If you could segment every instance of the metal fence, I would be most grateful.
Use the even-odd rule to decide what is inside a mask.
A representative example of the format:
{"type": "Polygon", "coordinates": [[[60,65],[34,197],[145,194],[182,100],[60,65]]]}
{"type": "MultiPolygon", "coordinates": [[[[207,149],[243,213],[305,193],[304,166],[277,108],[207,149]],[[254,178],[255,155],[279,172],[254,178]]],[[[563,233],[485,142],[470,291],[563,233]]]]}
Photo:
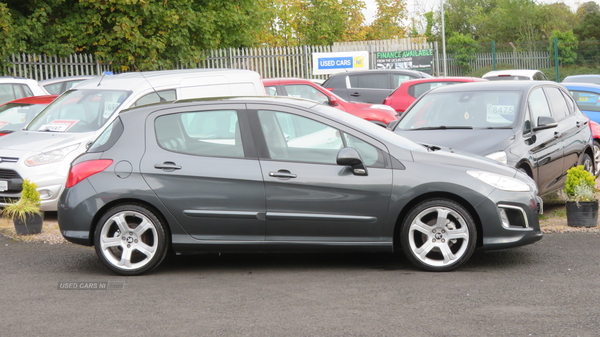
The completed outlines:
{"type": "MultiPolygon", "coordinates": [[[[395,51],[434,48],[437,52],[437,45],[433,43],[428,43],[423,39],[408,39],[356,42],[350,43],[337,43],[332,46],[267,47],[261,48],[231,48],[206,51],[199,56],[200,61],[196,64],[182,64],[176,68],[226,68],[254,70],[264,78],[291,77],[325,79],[327,75],[312,75],[312,53],[351,51],[368,51],[370,55],[371,69],[375,64],[375,53],[383,51],[395,51]]],[[[42,80],[57,77],[80,75],[97,75],[107,71],[115,73],[121,72],[120,67],[104,63],[91,54],[76,54],[64,59],[54,56],[23,54],[13,54],[8,60],[4,60],[1,71],[4,76],[16,76],[42,80]]]]}
{"type": "MultiPolygon", "coordinates": [[[[195,64],[180,65],[176,68],[229,68],[254,70],[264,78],[285,77],[293,77],[317,79],[325,79],[327,75],[313,75],[312,53],[358,51],[369,51],[370,68],[374,70],[376,60],[375,56],[377,52],[389,52],[420,49],[434,49],[433,75],[459,76],[472,75],[479,70],[494,68],[498,65],[524,69],[539,69],[551,73],[556,65],[552,52],[548,50],[549,42],[543,41],[518,44],[509,43],[505,44],[483,43],[478,46],[477,53],[471,55],[471,61],[467,67],[460,67],[450,52],[447,56],[447,72],[440,68],[441,61],[437,43],[428,43],[422,38],[406,38],[406,39],[336,43],[332,46],[265,47],[261,48],[232,48],[207,51],[198,56],[201,61],[195,64]]],[[[80,75],[98,75],[106,71],[121,72],[121,68],[103,62],[90,54],[77,54],[64,58],[42,55],[19,54],[0,61],[0,75],[24,77],[42,80],[57,77],[80,75]]],[[[600,41],[587,41],[578,43],[576,51],[578,54],[577,65],[590,67],[591,73],[600,73],[600,41]]],[[[561,69],[561,77],[569,73],[561,69]]],[[[558,67],[556,67],[556,77],[558,77],[558,67]]]]}

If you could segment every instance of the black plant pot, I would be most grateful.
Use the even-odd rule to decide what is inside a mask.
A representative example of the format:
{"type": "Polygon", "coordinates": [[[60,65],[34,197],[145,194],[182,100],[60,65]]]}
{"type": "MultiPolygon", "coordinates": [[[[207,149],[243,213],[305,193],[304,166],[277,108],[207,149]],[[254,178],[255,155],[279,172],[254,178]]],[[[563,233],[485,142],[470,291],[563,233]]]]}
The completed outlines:
{"type": "Polygon", "coordinates": [[[32,213],[27,215],[25,223],[21,219],[14,217],[13,221],[17,235],[25,235],[38,234],[42,232],[43,220],[43,214],[38,214],[32,213]]]}
{"type": "Polygon", "coordinates": [[[598,201],[581,202],[577,203],[572,201],[567,201],[566,205],[567,221],[568,226],[575,227],[596,227],[598,219],[598,201]]]}

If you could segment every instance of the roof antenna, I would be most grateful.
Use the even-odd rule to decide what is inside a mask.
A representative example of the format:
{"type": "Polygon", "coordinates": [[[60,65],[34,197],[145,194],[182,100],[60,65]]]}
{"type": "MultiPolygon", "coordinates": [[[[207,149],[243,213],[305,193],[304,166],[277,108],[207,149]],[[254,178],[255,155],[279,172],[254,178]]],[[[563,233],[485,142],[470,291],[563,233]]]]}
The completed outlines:
{"type": "Polygon", "coordinates": [[[133,63],[134,68],[137,69],[137,70],[144,79],[150,86],[154,91],[159,98],[159,101],[162,102],[166,102],[167,100],[159,94],[159,93],[152,85],[148,79],[144,76],[143,72],[139,69],[135,63],[133,63]]]}
{"type": "Polygon", "coordinates": [[[104,71],[102,74],[102,75],[97,85],[98,86],[100,86],[103,79],[105,75],[113,75],[113,72],[111,71],[104,71]]]}

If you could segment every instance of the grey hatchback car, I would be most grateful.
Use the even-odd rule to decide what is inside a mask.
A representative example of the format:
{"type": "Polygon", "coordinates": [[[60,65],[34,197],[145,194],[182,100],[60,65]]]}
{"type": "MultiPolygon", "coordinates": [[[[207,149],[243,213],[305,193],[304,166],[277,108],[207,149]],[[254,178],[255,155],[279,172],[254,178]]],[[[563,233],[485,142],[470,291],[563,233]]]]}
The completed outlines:
{"type": "Polygon", "coordinates": [[[491,250],[511,248],[533,243],[542,238],[537,216],[542,207],[534,181],[515,169],[481,157],[424,147],[360,118],[309,100],[276,97],[241,97],[162,103],[123,111],[86,152],[72,163],[65,191],[61,196],[58,209],[58,221],[62,235],[71,242],[95,247],[98,257],[110,270],[123,275],[141,274],[158,266],[168,252],[202,251],[206,252],[325,251],[392,252],[400,248],[414,265],[429,271],[448,271],[466,263],[476,248],[491,250]]]}

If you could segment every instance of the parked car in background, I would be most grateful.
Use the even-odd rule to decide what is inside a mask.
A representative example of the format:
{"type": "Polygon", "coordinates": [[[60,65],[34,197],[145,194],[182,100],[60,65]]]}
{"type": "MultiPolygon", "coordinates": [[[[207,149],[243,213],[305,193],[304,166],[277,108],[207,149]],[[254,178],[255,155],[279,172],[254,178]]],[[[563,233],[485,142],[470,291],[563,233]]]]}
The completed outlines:
{"type": "Polygon", "coordinates": [[[402,115],[395,126],[394,131],[400,135],[419,143],[445,147],[481,155],[524,171],[535,180],[542,195],[558,190],[564,186],[567,169],[581,164],[590,172],[594,173],[594,162],[593,141],[588,119],[578,108],[574,100],[565,87],[558,83],[547,81],[493,81],[489,82],[476,82],[435,88],[422,96],[402,115]]]}
{"type": "Polygon", "coordinates": [[[562,82],[563,84],[570,83],[591,83],[600,85],[600,74],[585,74],[583,75],[573,75],[565,77],[562,82]]]}
{"type": "Polygon", "coordinates": [[[22,98],[0,105],[0,136],[3,136],[7,134],[23,128],[39,113],[59,95],[44,95],[42,96],[34,96],[22,98]]]}
{"type": "Polygon", "coordinates": [[[507,70],[503,70],[491,71],[483,75],[482,78],[492,81],[503,80],[541,80],[546,81],[548,80],[544,73],[539,70],[519,69],[509,69],[507,70]]]}
{"type": "Polygon", "coordinates": [[[596,165],[595,166],[596,170],[594,175],[597,177],[600,175],[600,124],[595,122],[592,120],[590,120],[590,127],[591,129],[594,142],[594,161],[596,165]]]}
{"type": "Polygon", "coordinates": [[[33,96],[48,95],[48,92],[42,87],[39,84],[36,80],[24,78],[16,77],[0,77],[0,105],[10,101],[21,98],[33,96]]]}
{"type": "Polygon", "coordinates": [[[49,94],[59,95],[78,84],[79,83],[98,76],[94,75],[83,75],[81,76],[76,76],[60,77],[39,81],[40,85],[44,87],[49,94]]]}
{"type": "Polygon", "coordinates": [[[265,91],[258,73],[249,70],[217,69],[188,69],[184,70],[174,70],[125,73],[98,77],[84,81],[61,95],[32,120],[25,129],[0,137],[0,170],[4,173],[0,180],[0,206],[20,196],[22,180],[27,178],[36,184],[41,197],[41,208],[46,211],[56,211],[59,196],[64,188],[70,164],[74,158],[85,151],[87,147],[117,116],[120,111],[127,108],[160,102],[206,97],[243,95],[266,96],[265,91]]]}
{"type": "Polygon", "coordinates": [[[276,78],[272,79],[263,79],[263,83],[268,96],[285,96],[309,99],[325,105],[331,106],[384,127],[385,127],[391,122],[397,119],[397,115],[395,111],[387,105],[356,102],[348,102],[310,80],[295,78],[276,78]]]}
{"type": "Polygon", "coordinates": [[[321,85],[347,101],[356,101],[370,103],[382,104],[385,98],[391,94],[403,81],[419,78],[428,78],[433,76],[423,72],[408,70],[386,69],[376,69],[371,70],[355,71],[333,74],[321,85]]]}
{"type": "Polygon", "coordinates": [[[485,79],[474,77],[435,77],[433,78],[425,78],[405,81],[383,101],[383,104],[391,106],[396,111],[400,113],[404,112],[416,99],[429,90],[433,88],[442,86],[468,82],[485,81],[485,79]]]}
{"type": "Polygon", "coordinates": [[[580,110],[596,123],[600,123],[600,85],[589,83],[561,83],[567,88],[574,98],[580,110]]]}
{"type": "Polygon", "coordinates": [[[95,247],[97,255],[107,268],[121,275],[141,274],[158,266],[169,251],[251,252],[280,251],[333,251],[392,252],[400,247],[414,265],[429,271],[449,271],[466,263],[475,249],[492,250],[511,248],[533,243],[543,238],[537,219],[541,204],[534,181],[513,168],[476,156],[426,148],[366,121],[313,101],[283,97],[247,97],[212,100],[208,99],[151,105],[121,112],[87,152],[73,161],[58,212],[61,234],[70,242],[95,247]]]}

